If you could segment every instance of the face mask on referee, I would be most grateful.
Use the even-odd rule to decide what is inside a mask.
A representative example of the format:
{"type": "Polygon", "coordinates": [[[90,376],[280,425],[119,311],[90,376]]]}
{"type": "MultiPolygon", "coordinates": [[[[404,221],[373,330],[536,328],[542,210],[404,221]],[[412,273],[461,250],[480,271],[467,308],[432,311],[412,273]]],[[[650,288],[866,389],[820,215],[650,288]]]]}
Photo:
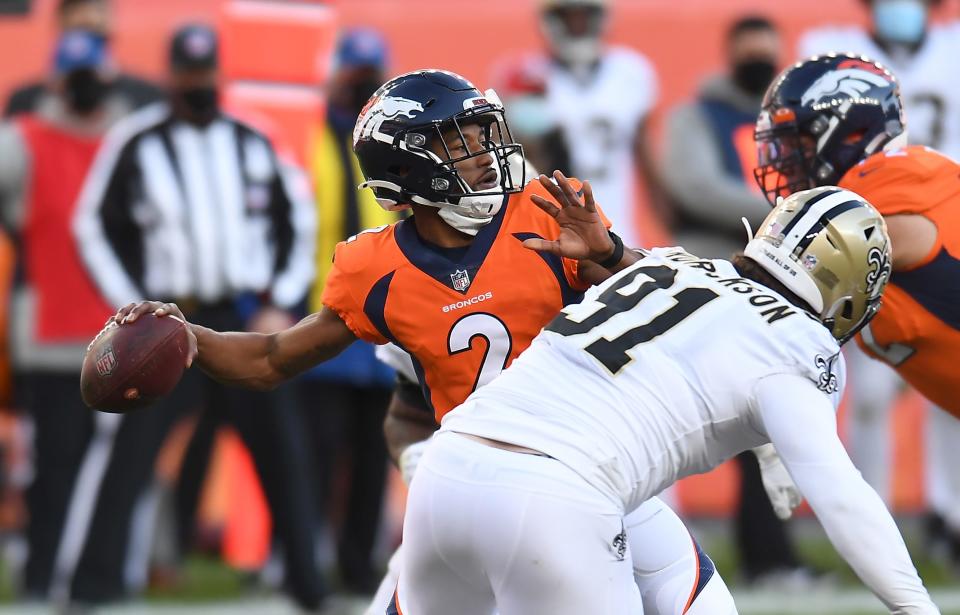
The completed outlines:
{"type": "Polygon", "coordinates": [[[172,107],[175,114],[179,119],[198,126],[205,126],[214,120],[219,112],[219,99],[216,84],[216,73],[212,71],[186,71],[173,74],[170,90],[170,98],[172,107]]]}
{"type": "Polygon", "coordinates": [[[217,38],[215,32],[204,25],[190,25],[178,30],[171,41],[169,95],[173,112],[179,119],[198,126],[206,126],[219,115],[217,38]]]}
{"type": "Polygon", "coordinates": [[[215,86],[198,86],[187,88],[176,89],[171,93],[175,100],[175,108],[182,119],[188,122],[201,126],[207,125],[217,116],[219,109],[218,94],[215,86]]]}

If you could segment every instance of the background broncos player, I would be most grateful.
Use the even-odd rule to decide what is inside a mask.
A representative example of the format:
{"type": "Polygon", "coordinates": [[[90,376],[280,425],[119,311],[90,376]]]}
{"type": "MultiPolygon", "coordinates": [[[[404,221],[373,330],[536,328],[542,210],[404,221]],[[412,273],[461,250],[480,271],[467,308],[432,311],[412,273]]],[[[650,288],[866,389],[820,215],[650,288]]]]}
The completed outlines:
{"type": "MultiPolygon", "coordinates": [[[[869,354],[884,361],[938,407],[928,412],[928,488],[931,508],[940,516],[933,525],[945,523],[954,561],[960,563],[960,453],[960,422],[949,417],[944,410],[960,418],[960,400],[956,388],[960,373],[951,357],[960,356],[960,165],[927,146],[906,146],[906,128],[897,79],[883,66],[850,53],[814,57],[789,68],[770,86],[755,132],[762,165],[756,174],[770,201],[796,190],[834,183],[863,195],[885,216],[893,244],[893,276],[879,316],[857,338],[869,354]],[[835,89],[820,87],[826,82],[839,84],[835,89]]],[[[863,442],[863,448],[880,448],[877,442],[863,442]]]]}
{"type": "MultiPolygon", "coordinates": [[[[558,175],[560,186],[543,177],[522,187],[522,175],[509,161],[522,155],[522,148],[512,140],[495,92],[482,93],[462,77],[445,71],[423,70],[401,75],[379,88],[361,113],[354,132],[354,147],[367,181],[382,206],[393,209],[410,207],[415,215],[393,225],[363,232],[338,245],[323,296],[324,309],[277,335],[218,333],[194,325],[200,367],[220,380],[248,387],[270,387],[336,354],[357,338],[381,344],[392,341],[413,357],[429,420],[437,419],[495,377],[565,305],[577,299],[584,288],[637,257],[600,223],[585,237],[564,237],[559,222],[536,206],[581,188],[558,175]],[[489,293],[490,298],[476,304],[466,300],[489,293]],[[562,245],[568,259],[549,253],[562,245]]],[[[722,580],[673,512],[653,498],[629,520],[617,519],[618,530],[606,538],[625,550],[624,523],[630,528],[630,540],[653,546],[639,565],[647,574],[638,579],[650,601],[648,612],[675,615],[682,613],[724,614],[733,612],[732,598],[722,580]]],[[[153,311],[181,315],[175,306],[148,302],[121,310],[120,320],[153,311]]],[[[396,421],[387,425],[394,449],[406,435],[396,421]]],[[[593,209],[582,214],[592,220],[601,216],[593,209]]],[[[583,194],[592,200],[590,185],[582,185],[583,194]]]]}
{"type": "MultiPolygon", "coordinates": [[[[832,187],[793,194],[776,207],[743,252],[731,261],[701,259],[678,248],[659,248],[591,291],[583,302],[566,307],[512,366],[448,415],[425,453],[410,492],[404,530],[406,549],[398,596],[401,614],[442,615],[455,603],[457,615],[486,615],[495,604],[504,614],[603,615],[644,612],[627,564],[619,560],[606,537],[615,532],[622,514],[681,477],[707,471],[745,449],[772,441],[840,553],[894,614],[939,614],[919,579],[889,511],[851,463],[836,432],[835,411],[842,394],[844,373],[838,347],[874,317],[890,272],[889,241],[881,214],[853,193],[832,187]]],[[[582,209],[574,194],[569,195],[562,210],[582,209]]],[[[580,225],[564,225],[564,233],[575,233],[580,225]]]]}
{"type": "MultiPolygon", "coordinates": [[[[944,3],[940,0],[861,0],[861,4],[870,12],[868,26],[821,27],[806,33],[797,44],[797,57],[806,58],[831,52],[850,52],[866,55],[896,73],[909,114],[910,143],[932,147],[960,161],[960,82],[956,78],[955,58],[960,56],[960,25],[955,21],[934,23],[930,13],[944,3]]],[[[892,444],[889,415],[902,382],[886,365],[869,359],[852,345],[846,355],[851,376],[848,421],[848,446],[857,465],[882,496],[888,499],[892,482],[892,444]]],[[[943,433],[943,416],[934,416],[931,421],[931,433],[943,433]]],[[[942,471],[931,467],[930,476],[942,471]]]]}

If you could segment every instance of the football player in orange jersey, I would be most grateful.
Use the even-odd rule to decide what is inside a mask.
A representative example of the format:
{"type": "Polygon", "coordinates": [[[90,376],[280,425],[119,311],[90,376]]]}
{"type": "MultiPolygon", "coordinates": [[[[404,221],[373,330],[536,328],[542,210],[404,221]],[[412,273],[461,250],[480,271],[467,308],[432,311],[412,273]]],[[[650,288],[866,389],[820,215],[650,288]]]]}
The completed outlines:
{"type": "MultiPolygon", "coordinates": [[[[381,87],[362,111],[354,132],[354,147],[367,180],[381,205],[389,209],[412,208],[413,217],[393,225],[365,231],[338,245],[323,297],[324,308],[287,330],[274,335],[214,332],[191,324],[200,367],[218,379],[245,387],[270,387],[336,354],[358,338],[378,343],[393,342],[412,356],[422,393],[437,421],[478,387],[487,383],[518,355],[563,306],[580,298],[583,289],[638,259],[612,232],[594,204],[589,184],[580,185],[557,174],[555,185],[544,176],[523,186],[522,147],[513,142],[495,92],[482,93],[462,77],[445,71],[423,70],[399,76],[381,87]]],[[[627,542],[646,546],[632,554],[642,595],[649,601],[648,613],[735,614],[732,598],[719,575],[673,512],[655,497],[627,516],[624,531],[608,538],[608,544],[621,558],[629,551],[627,542]]],[[[146,312],[181,315],[175,305],[147,302],[122,309],[116,317],[128,321],[146,312]]]]}
{"type": "MultiPolygon", "coordinates": [[[[756,130],[761,165],[756,172],[758,182],[771,201],[796,191],[833,183],[862,195],[884,215],[891,239],[893,275],[877,317],[858,334],[858,342],[870,355],[891,365],[907,382],[942,409],[960,418],[960,287],[960,164],[930,148],[906,145],[906,123],[897,80],[885,67],[864,57],[848,54],[830,54],[805,60],[784,71],[767,92],[756,130]]],[[[947,524],[953,560],[960,564],[960,457],[960,423],[935,408],[928,419],[928,495],[934,514],[933,526],[947,524]]]]}

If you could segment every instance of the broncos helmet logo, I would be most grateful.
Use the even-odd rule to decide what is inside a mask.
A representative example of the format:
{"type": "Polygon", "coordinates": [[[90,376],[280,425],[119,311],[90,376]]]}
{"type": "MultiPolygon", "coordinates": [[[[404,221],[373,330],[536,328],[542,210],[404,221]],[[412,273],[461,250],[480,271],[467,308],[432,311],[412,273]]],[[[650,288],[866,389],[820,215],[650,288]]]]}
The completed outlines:
{"type": "Polygon", "coordinates": [[[858,68],[847,68],[828,72],[815,81],[802,96],[801,104],[805,106],[825,99],[848,98],[856,98],[861,97],[872,88],[887,86],[889,82],[887,78],[874,72],[858,68]]]}
{"type": "Polygon", "coordinates": [[[391,120],[401,117],[412,119],[425,110],[422,104],[416,101],[401,97],[385,96],[375,97],[374,96],[363,109],[355,126],[353,135],[355,144],[363,137],[368,137],[377,132],[385,121],[391,120]]]}
{"type": "MultiPolygon", "coordinates": [[[[393,119],[402,116],[412,119],[420,112],[424,110],[423,106],[418,102],[405,98],[387,96],[379,99],[379,108],[383,114],[385,119],[393,119]]],[[[375,109],[378,106],[374,105],[375,109]]]]}

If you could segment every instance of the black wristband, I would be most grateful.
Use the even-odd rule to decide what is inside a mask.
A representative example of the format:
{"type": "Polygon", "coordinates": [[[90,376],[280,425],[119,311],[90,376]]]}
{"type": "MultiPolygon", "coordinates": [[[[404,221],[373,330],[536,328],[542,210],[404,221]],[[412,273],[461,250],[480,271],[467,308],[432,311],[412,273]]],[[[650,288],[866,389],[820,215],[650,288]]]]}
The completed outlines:
{"type": "Polygon", "coordinates": [[[608,231],[609,236],[614,244],[614,250],[611,256],[607,259],[599,263],[600,266],[606,269],[610,269],[616,266],[622,260],[624,252],[624,245],[622,239],[617,235],[611,231],[608,231]]]}

